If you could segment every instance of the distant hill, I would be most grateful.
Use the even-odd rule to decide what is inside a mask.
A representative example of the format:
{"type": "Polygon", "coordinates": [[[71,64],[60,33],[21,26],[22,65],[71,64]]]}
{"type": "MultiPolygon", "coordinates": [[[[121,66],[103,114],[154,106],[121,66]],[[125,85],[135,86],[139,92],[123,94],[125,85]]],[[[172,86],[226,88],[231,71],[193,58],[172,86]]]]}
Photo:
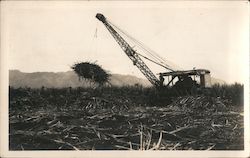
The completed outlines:
{"type": "MultiPolygon", "coordinates": [[[[17,88],[19,87],[23,87],[40,88],[43,86],[45,87],[52,88],[74,87],[88,87],[89,83],[86,81],[82,80],[80,81],[78,77],[73,71],[61,72],[38,72],[28,73],[22,72],[18,70],[10,70],[9,73],[9,82],[10,86],[17,88]]],[[[151,86],[151,85],[148,80],[140,78],[130,75],[112,74],[110,78],[110,84],[114,86],[125,86],[127,85],[132,86],[136,84],[141,85],[145,87],[147,87],[151,86]]],[[[211,80],[212,85],[213,84],[226,84],[226,82],[222,80],[213,78],[211,80]]]]}
{"type": "MultiPolygon", "coordinates": [[[[88,87],[89,83],[86,81],[82,80],[80,81],[78,77],[73,71],[61,72],[41,72],[25,73],[18,70],[10,70],[9,73],[9,82],[10,86],[17,88],[20,87],[24,87],[39,88],[43,86],[46,87],[62,88],[65,87],[88,87]]],[[[114,86],[124,86],[129,85],[131,86],[137,84],[144,86],[144,87],[151,86],[151,84],[145,79],[140,78],[130,75],[129,75],[112,74],[110,78],[110,84],[114,86]]]]}

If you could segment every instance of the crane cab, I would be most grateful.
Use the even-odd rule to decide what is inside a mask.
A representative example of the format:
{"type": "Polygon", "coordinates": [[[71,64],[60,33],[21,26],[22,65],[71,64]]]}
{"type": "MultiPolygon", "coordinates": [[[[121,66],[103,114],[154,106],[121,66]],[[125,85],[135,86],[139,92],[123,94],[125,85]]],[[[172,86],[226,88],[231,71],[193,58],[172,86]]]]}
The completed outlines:
{"type": "MultiPolygon", "coordinates": [[[[211,78],[210,71],[205,69],[197,69],[195,70],[177,71],[162,73],[160,73],[160,77],[162,82],[163,82],[162,78],[164,77],[164,81],[166,77],[167,78],[167,82],[166,86],[174,86],[178,88],[190,89],[194,87],[198,87],[207,88],[211,87],[211,78]]],[[[162,83],[161,83],[162,85],[164,84],[162,83]]]]}

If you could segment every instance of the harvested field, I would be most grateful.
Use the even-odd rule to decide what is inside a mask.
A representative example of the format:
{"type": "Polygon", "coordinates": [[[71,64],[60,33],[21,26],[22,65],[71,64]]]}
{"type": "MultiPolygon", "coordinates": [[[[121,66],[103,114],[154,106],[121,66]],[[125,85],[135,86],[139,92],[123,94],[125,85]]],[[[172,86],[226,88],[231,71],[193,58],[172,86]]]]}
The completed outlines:
{"type": "Polygon", "coordinates": [[[82,88],[74,89],[69,88],[61,89],[36,89],[22,88],[16,89],[10,88],[10,97],[9,118],[10,128],[9,135],[10,145],[9,143],[10,150],[111,150],[217,150],[244,150],[243,115],[242,107],[236,106],[230,100],[213,96],[199,95],[166,98],[166,103],[162,102],[160,106],[152,97],[158,95],[151,88],[145,89],[140,87],[134,88],[129,87],[121,88],[110,87],[95,90],[82,88]]]}

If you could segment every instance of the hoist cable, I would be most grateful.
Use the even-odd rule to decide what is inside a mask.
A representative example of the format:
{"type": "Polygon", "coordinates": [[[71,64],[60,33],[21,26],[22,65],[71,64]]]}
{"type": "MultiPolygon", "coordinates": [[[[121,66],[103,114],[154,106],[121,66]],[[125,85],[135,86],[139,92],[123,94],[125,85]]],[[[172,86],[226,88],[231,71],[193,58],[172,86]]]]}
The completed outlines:
{"type": "Polygon", "coordinates": [[[151,53],[152,52],[148,50],[141,44],[143,43],[141,43],[127,33],[119,28],[113,24],[112,25],[126,36],[129,38],[138,45],[151,56],[157,60],[161,61],[162,59],[158,57],[151,53]]]}
{"type": "Polygon", "coordinates": [[[151,50],[148,49],[150,48],[144,48],[147,47],[133,37],[123,30],[122,30],[118,27],[109,21],[108,21],[110,24],[118,30],[124,35],[129,38],[134,42],[137,44],[145,51],[156,60],[157,60],[163,64],[169,67],[170,67],[166,62],[165,64],[166,60],[165,62],[164,59],[157,54],[157,53],[151,50]],[[152,51],[153,52],[155,53],[153,55],[152,51]]]}
{"type": "Polygon", "coordinates": [[[166,69],[167,66],[169,70],[170,67],[172,71],[174,71],[182,69],[183,68],[181,68],[175,64],[171,62],[166,60],[156,53],[156,52],[149,48],[145,45],[139,41],[137,40],[128,33],[125,31],[121,29],[109,21],[108,21],[110,24],[118,30],[124,35],[128,38],[132,40],[135,43],[141,47],[139,48],[141,48],[145,51],[147,51],[144,53],[149,53],[147,54],[156,60],[161,63],[161,67],[163,64],[166,69]],[[169,63],[172,65],[171,67],[169,64],[169,63]]]}
{"type": "Polygon", "coordinates": [[[148,55],[150,55],[156,60],[167,67],[172,69],[172,71],[180,70],[183,68],[181,68],[175,64],[163,58],[154,51],[148,47],[144,44],[137,40],[133,37],[127,33],[116,26],[116,28],[120,30],[122,33],[123,31],[123,34],[129,38],[133,39],[135,43],[136,43],[144,50],[149,53],[151,53],[148,55]],[[154,56],[156,55],[157,57],[154,56]]]}
{"type": "Polygon", "coordinates": [[[136,54],[137,54],[142,57],[154,63],[167,69],[171,71],[175,71],[174,70],[168,67],[166,67],[166,66],[159,63],[141,54],[136,52],[136,54]]]}

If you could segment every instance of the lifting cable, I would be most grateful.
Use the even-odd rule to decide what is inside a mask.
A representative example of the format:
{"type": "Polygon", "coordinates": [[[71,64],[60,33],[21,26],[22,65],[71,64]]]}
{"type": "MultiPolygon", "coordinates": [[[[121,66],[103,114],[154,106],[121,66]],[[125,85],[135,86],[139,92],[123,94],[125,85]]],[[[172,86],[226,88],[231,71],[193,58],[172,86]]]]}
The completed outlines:
{"type": "Polygon", "coordinates": [[[98,32],[97,28],[97,26],[95,30],[94,38],[97,38],[97,30],[98,32]]]}
{"type": "Polygon", "coordinates": [[[95,31],[94,29],[93,32],[93,38],[89,46],[90,48],[91,53],[96,54],[98,54],[99,41],[98,40],[98,23],[96,23],[95,31]]]}

